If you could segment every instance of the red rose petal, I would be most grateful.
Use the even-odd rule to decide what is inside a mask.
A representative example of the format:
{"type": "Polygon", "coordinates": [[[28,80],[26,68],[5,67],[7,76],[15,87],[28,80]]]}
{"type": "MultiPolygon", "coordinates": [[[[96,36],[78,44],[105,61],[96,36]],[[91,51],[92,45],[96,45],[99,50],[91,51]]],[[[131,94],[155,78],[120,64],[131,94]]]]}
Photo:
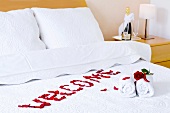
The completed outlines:
{"type": "Polygon", "coordinates": [[[67,98],[64,96],[60,98],[54,98],[55,101],[60,101],[67,98]]]}
{"type": "Polygon", "coordinates": [[[68,85],[61,85],[59,88],[70,91],[70,89],[69,88],[65,88],[66,86],[70,86],[68,85]]]}
{"type": "Polygon", "coordinates": [[[100,81],[92,79],[88,79],[91,81],[97,82],[100,83],[100,81]]]}
{"type": "Polygon", "coordinates": [[[149,82],[151,81],[147,80],[146,75],[145,73],[144,75],[144,79],[143,77],[144,81],[149,82]]]}
{"type": "Polygon", "coordinates": [[[114,72],[111,70],[108,72],[101,72],[101,74],[106,74],[110,75],[114,72]]]}
{"type": "Polygon", "coordinates": [[[117,70],[116,74],[122,73],[118,71],[117,70]]]}
{"type": "Polygon", "coordinates": [[[41,104],[40,106],[31,106],[29,107],[36,108],[40,108],[41,109],[45,107],[45,104],[41,104]]]}
{"type": "Polygon", "coordinates": [[[76,90],[72,90],[75,91],[79,91],[84,90],[82,89],[84,88],[80,87],[76,90]]]}
{"type": "Polygon", "coordinates": [[[113,89],[115,90],[119,90],[118,89],[115,85],[113,89]]]}
{"type": "Polygon", "coordinates": [[[107,91],[107,88],[103,89],[99,91],[107,91]]]}
{"type": "Polygon", "coordinates": [[[122,72],[117,71],[117,72],[112,74],[112,75],[116,75],[122,72]]]}
{"type": "Polygon", "coordinates": [[[101,69],[99,70],[95,73],[100,73],[105,70],[101,69]]]}
{"type": "Polygon", "coordinates": [[[30,103],[29,105],[18,105],[18,107],[25,108],[26,108],[30,107],[30,103]]]}
{"type": "Polygon", "coordinates": [[[110,78],[112,77],[108,76],[101,75],[102,78],[110,78]]]}
{"type": "Polygon", "coordinates": [[[125,77],[121,80],[125,80],[130,79],[130,77],[125,77]]]}
{"type": "Polygon", "coordinates": [[[57,95],[58,93],[59,95],[59,91],[57,90],[55,91],[48,91],[49,93],[53,93],[57,95]]]}
{"type": "Polygon", "coordinates": [[[38,97],[39,98],[44,98],[50,95],[51,94],[44,94],[38,97]]]}

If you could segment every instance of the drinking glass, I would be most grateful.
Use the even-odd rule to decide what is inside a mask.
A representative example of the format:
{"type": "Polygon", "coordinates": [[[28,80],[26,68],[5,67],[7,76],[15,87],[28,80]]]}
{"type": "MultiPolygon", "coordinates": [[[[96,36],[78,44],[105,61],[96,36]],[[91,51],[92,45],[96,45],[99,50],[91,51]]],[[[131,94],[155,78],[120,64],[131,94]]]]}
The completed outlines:
{"type": "Polygon", "coordinates": [[[138,36],[139,24],[139,20],[134,20],[132,21],[133,27],[133,39],[131,40],[139,40],[142,39],[136,36],[138,36]]]}

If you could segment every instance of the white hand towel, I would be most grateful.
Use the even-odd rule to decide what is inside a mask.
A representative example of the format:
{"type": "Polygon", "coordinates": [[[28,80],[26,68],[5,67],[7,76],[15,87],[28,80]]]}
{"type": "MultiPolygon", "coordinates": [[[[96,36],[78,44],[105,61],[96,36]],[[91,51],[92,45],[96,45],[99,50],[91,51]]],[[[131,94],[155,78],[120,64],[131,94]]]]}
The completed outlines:
{"type": "Polygon", "coordinates": [[[122,75],[119,80],[119,92],[121,96],[126,97],[132,97],[136,96],[136,93],[134,81],[133,77],[126,75],[122,75]]]}
{"type": "Polygon", "coordinates": [[[137,92],[140,98],[141,97],[150,97],[154,95],[153,79],[152,75],[147,75],[146,77],[148,81],[149,81],[151,82],[147,82],[143,79],[141,79],[136,82],[136,86],[137,92]]]}

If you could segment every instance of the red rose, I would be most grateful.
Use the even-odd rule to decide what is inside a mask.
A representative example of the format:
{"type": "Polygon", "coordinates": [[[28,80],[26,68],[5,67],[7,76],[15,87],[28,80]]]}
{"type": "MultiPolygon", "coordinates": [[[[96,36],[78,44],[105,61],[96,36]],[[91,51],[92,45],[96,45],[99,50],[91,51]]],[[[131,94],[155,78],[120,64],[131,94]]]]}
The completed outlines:
{"type": "Polygon", "coordinates": [[[141,80],[139,79],[144,78],[144,74],[141,72],[138,71],[134,73],[134,78],[137,80],[141,80]]]}

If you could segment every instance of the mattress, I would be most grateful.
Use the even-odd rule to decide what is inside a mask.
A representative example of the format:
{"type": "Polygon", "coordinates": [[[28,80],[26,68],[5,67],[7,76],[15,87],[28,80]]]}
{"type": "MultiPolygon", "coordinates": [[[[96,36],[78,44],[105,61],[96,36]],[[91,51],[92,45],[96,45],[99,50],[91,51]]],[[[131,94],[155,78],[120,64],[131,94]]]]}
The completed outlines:
{"type": "MultiPolygon", "coordinates": [[[[49,79],[31,81],[27,83],[18,85],[0,85],[0,109],[1,113],[169,113],[170,111],[170,87],[169,89],[170,83],[170,69],[163,67],[144,61],[139,61],[132,64],[114,66],[104,71],[114,70],[114,72],[119,71],[122,73],[125,73],[133,75],[134,72],[143,68],[149,69],[153,72],[155,95],[149,98],[141,98],[137,96],[133,98],[127,98],[121,97],[117,91],[113,90],[113,86],[118,85],[119,74],[115,75],[110,78],[101,79],[100,82],[101,83],[95,82],[93,87],[86,87],[81,91],[80,91],[74,95],[69,96],[65,99],[61,101],[46,101],[51,103],[51,106],[47,106],[43,109],[33,108],[19,108],[18,105],[25,104],[29,104],[36,105],[32,100],[43,94],[47,93],[47,91],[59,89],[59,86],[64,85],[70,84],[70,80],[83,80],[83,76],[88,76],[97,71],[93,71],[83,74],[67,75],[49,79]],[[106,87],[107,91],[100,91],[106,87]]],[[[69,87],[72,88],[72,86],[69,87]]]]}

